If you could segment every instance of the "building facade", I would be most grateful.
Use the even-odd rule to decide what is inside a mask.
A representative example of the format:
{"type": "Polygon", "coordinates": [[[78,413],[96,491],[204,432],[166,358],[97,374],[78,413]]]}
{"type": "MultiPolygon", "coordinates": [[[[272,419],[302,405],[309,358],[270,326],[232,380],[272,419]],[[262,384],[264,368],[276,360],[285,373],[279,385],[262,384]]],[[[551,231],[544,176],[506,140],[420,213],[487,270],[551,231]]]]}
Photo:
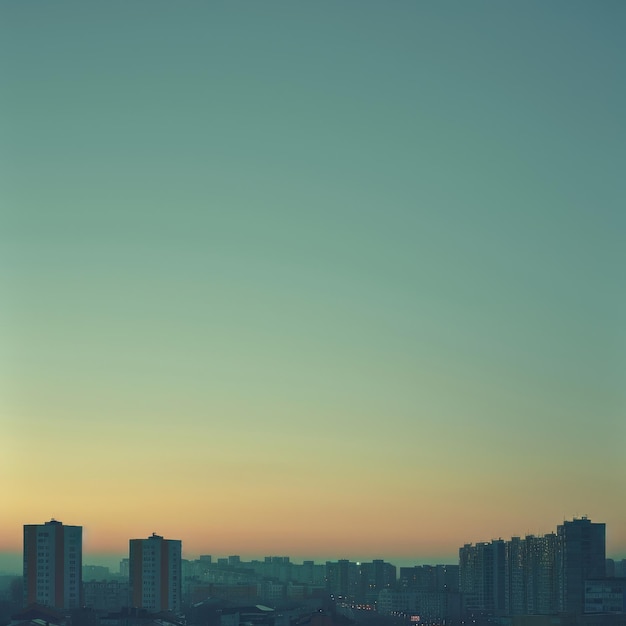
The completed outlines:
{"type": "Polygon", "coordinates": [[[93,609],[97,611],[120,612],[124,607],[128,607],[129,591],[129,585],[128,581],[113,580],[93,580],[84,582],[83,586],[84,606],[93,609]]]}
{"type": "Polygon", "coordinates": [[[500,539],[489,542],[482,542],[474,545],[466,544],[459,551],[459,582],[464,601],[464,609],[467,614],[482,614],[499,615],[504,613],[505,605],[505,542],[500,539]]]}
{"type": "Polygon", "coordinates": [[[326,561],[326,588],[329,593],[336,597],[340,597],[345,600],[354,599],[358,593],[358,567],[356,562],[352,562],[345,559],[341,559],[336,562],[326,561]]]}
{"type": "Polygon", "coordinates": [[[370,603],[375,603],[378,597],[378,593],[383,589],[395,589],[397,580],[396,568],[395,566],[380,559],[376,559],[371,562],[362,562],[358,564],[357,571],[358,580],[357,583],[357,597],[360,601],[370,603]]]}
{"type": "MultiPolygon", "coordinates": [[[[459,550],[460,565],[459,574],[460,586],[463,596],[465,617],[490,615],[501,616],[528,616],[565,614],[571,616],[580,616],[595,605],[601,606],[601,594],[586,599],[586,582],[594,580],[596,585],[606,578],[605,523],[592,523],[587,517],[566,521],[557,528],[557,532],[539,536],[513,537],[508,541],[499,540],[488,543],[467,544],[459,550]]],[[[401,584],[406,588],[410,588],[424,578],[425,573],[403,571],[401,573],[401,584]]],[[[612,595],[606,603],[620,604],[612,595]]]]}
{"type": "Polygon", "coordinates": [[[39,604],[61,610],[73,609],[81,607],[82,577],[82,526],[67,526],[53,519],[51,521],[41,524],[24,525],[23,561],[24,605],[39,604]]]}
{"type": "Polygon", "coordinates": [[[626,613],[626,578],[611,578],[613,579],[587,580],[585,583],[585,613],[615,613],[622,614],[626,613]]]}
{"type": "Polygon", "coordinates": [[[558,610],[557,578],[556,573],[556,556],[557,536],[552,533],[541,536],[528,535],[524,538],[515,537],[506,542],[505,555],[505,607],[507,615],[522,615],[555,614],[558,610]]]}
{"type": "Polygon", "coordinates": [[[153,611],[171,611],[176,613],[180,612],[181,606],[182,580],[181,562],[182,552],[182,542],[178,540],[169,540],[154,534],[150,538],[144,539],[131,539],[129,545],[129,572],[130,596],[133,607],[143,608],[153,611]]]}
{"type": "Polygon", "coordinates": [[[592,579],[604,579],[606,570],[606,527],[604,523],[592,523],[586,516],[568,521],[557,527],[557,558],[556,563],[559,600],[559,611],[581,615],[585,608],[585,581],[592,579]]]}

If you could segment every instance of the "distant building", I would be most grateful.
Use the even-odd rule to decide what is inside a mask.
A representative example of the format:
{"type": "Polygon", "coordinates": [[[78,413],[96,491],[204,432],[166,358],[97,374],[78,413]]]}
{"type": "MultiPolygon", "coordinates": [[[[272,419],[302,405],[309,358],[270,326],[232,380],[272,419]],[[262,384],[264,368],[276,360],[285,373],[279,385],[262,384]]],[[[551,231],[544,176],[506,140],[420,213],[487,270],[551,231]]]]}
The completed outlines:
{"type": "Polygon", "coordinates": [[[363,562],[358,565],[357,597],[360,601],[369,602],[375,602],[381,589],[391,589],[396,587],[396,567],[379,559],[370,562],[363,562]]]}
{"type": "Polygon", "coordinates": [[[83,581],[92,580],[101,580],[108,579],[111,577],[109,568],[105,566],[93,565],[84,565],[82,569],[82,575],[83,581]]]}
{"type": "Polygon", "coordinates": [[[622,614],[626,612],[626,578],[611,578],[613,579],[591,580],[585,581],[585,602],[584,607],[585,613],[618,613],[622,614]]]}
{"type": "Polygon", "coordinates": [[[84,594],[84,605],[89,608],[99,611],[116,612],[120,611],[129,604],[129,585],[128,581],[111,580],[93,580],[84,582],[83,586],[84,594]]]}
{"type": "Polygon", "coordinates": [[[557,557],[556,561],[559,601],[559,610],[566,613],[583,614],[585,606],[585,581],[593,579],[605,579],[606,547],[606,528],[604,523],[593,523],[586,517],[567,521],[557,527],[557,557]]]}
{"type": "Polygon", "coordinates": [[[410,622],[431,623],[456,623],[460,620],[461,608],[461,596],[459,592],[459,567],[455,565],[423,565],[419,566],[400,568],[400,579],[397,592],[391,589],[385,589],[379,593],[377,609],[381,614],[401,616],[410,622]]]}
{"type": "Polygon", "coordinates": [[[529,535],[522,539],[515,537],[506,542],[505,552],[506,556],[505,579],[505,598],[506,614],[511,615],[522,615],[555,614],[558,610],[556,559],[557,536],[553,533],[538,537],[529,535]]]}
{"type": "Polygon", "coordinates": [[[459,565],[440,565],[426,565],[400,568],[400,576],[399,585],[400,589],[433,592],[459,592],[459,565]]]}
{"type": "Polygon", "coordinates": [[[24,605],[38,604],[60,610],[73,609],[81,607],[82,575],[82,526],[67,526],[54,519],[44,524],[24,525],[23,575],[24,579],[24,605]]]}
{"type": "Polygon", "coordinates": [[[348,599],[352,599],[357,595],[358,589],[358,567],[356,563],[343,559],[341,559],[336,562],[326,561],[326,586],[327,590],[331,595],[348,599]]]}
{"type": "Polygon", "coordinates": [[[261,601],[273,604],[280,602],[286,597],[286,585],[285,583],[268,580],[262,580],[257,585],[257,593],[261,601]]]}
{"type": "Polygon", "coordinates": [[[467,614],[483,614],[496,615],[503,614],[505,609],[505,542],[500,539],[489,542],[476,543],[476,545],[466,544],[459,550],[459,572],[460,590],[463,594],[464,608],[467,614]]]}
{"type": "Polygon", "coordinates": [[[383,615],[400,615],[407,616],[419,614],[418,592],[411,590],[404,590],[396,591],[389,589],[384,589],[379,592],[377,602],[377,612],[383,615]]]}
{"type": "MultiPolygon", "coordinates": [[[[459,550],[460,562],[459,577],[464,606],[464,618],[492,616],[526,617],[530,621],[534,616],[563,614],[575,618],[586,613],[598,613],[602,611],[590,611],[594,604],[600,607],[606,599],[606,606],[619,604],[615,597],[598,589],[598,581],[606,579],[605,523],[592,523],[587,517],[566,521],[557,528],[557,532],[538,537],[530,534],[524,538],[514,537],[505,542],[501,540],[488,543],[468,544],[459,550]],[[586,597],[586,584],[594,580],[594,596],[586,597]]],[[[402,567],[401,574],[401,588],[414,589],[425,573],[412,572],[402,567]]],[[[618,563],[609,561],[609,571],[619,572],[618,563]]]]}
{"type": "Polygon", "coordinates": [[[325,585],[326,573],[326,568],[325,564],[315,564],[315,562],[311,560],[305,560],[301,565],[294,567],[295,581],[298,582],[316,586],[325,585]]]}
{"type": "Polygon", "coordinates": [[[198,583],[190,586],[189,595],[190,602],[194,604],[205,601],[210,598],[225,601],[251,603],[258,600],[258,593],[257,584],[234,584],[212,583],[198,583]]]}
{"type": "Polygon", "coordinates": [[[146,539],[130,539],[129,563],[130,575],[130,597],[133,607],[147,609],[153,611],[171,611],[175,613],[181,612],[181,587],[182,579],[181,564],[182,542],[178,540],[168,540],[154,534],[146,539]]]}

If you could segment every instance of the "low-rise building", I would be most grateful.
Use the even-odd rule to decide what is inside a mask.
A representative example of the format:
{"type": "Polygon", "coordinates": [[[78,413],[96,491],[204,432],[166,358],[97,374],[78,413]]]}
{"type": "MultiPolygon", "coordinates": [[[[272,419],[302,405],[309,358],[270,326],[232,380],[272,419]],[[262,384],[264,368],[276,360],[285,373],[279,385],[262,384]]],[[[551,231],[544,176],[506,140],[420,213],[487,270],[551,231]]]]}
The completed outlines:
{"type": "Polygon", "coordinates": [[[111,580],[92,580],[83,583],[84,602],[85,606],[98,611],[116,612],[129,605],[129,584],[127,581],[111,580]]]}
{"type": "Polygon", "coordinates": [[[587,580],[585,583],[585,602],[584,606],[586,614],[593,613],[626,613],[626,578],[608,578],[597,580],[587,580]]]}

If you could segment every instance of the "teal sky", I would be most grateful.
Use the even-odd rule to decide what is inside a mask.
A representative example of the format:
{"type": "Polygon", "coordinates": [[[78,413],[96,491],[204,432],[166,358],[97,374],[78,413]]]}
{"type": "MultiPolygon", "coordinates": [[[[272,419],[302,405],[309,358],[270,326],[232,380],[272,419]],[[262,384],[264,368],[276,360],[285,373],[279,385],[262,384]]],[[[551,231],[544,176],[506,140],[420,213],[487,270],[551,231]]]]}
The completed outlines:
{"type": "Polygon", "coordinates": [[[2,455],[0,470],[9,492],[3,549],[18,548],[21,525],[54,517],[92,527],[93,549],[122,552],[125,538],[164,528],[199,554],[209,533],[215,554],[334,553],[343,545],[347,557],[368,546],[382,555],[453,554],[465,542],[553,529],[565,518],[579,513],[607,523],[609,551],[626,555],[624,447],[626,443],[626,213],[625,209],[626,5],[622,2],[170,2],[160,1],[4,1],[0,10],[0,276],[4,301],[0,315],[2,455]],[[191,507],[196,519],[154,518],[154,504],[164,500],[191,507]],[[219,505],[224,526],[201,527],[208,503],[219,505]],[[117,528],[126,513],[135,524],[117,528]]]}

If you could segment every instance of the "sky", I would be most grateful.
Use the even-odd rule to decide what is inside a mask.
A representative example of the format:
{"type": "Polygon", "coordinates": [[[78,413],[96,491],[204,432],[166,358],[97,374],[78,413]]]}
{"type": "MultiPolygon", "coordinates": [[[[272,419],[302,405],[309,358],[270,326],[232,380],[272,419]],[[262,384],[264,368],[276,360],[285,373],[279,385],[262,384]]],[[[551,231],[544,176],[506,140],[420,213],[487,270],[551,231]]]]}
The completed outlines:
{"type": "Polygon", "coordinates": [[[5,0],[0,7],[0,282],[3,296],[0,311],[0,551],[17,554],[22,547],[22,525],[55,519],[85,527],[85,555],[125,555],[129,539],[156,533],[183,540],[184,557],[202,554],[454,562],[463,543],[552,531],[565,519],[583,515],[607,524],[607,554],[626,557],[626,471],[626,291],[625,287],[626,5],[622,2],[432,2],[420,1],[210,2],[149,0],[68,1],[5,0]]]}

